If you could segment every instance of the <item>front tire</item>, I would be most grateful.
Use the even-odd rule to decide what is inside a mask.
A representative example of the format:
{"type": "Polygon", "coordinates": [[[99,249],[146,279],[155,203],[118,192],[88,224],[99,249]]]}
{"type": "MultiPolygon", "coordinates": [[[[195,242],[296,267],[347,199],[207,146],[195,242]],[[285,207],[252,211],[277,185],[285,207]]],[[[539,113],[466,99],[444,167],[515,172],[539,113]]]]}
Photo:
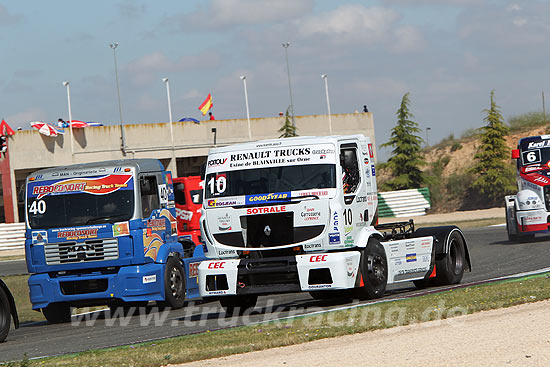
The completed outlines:
{"type": "Polygon", "coordinates": [[[0,342],[3,342],[6,338],[9,332],[11,321],[11,317],[9,300],[7,295],[0,285],[0,342]]]}
{"type": "Polygon", "coordinates": [[[373,299],[382,297],[386,289],[388,274],[387,260],[385,251],[379,240],[371,237],[368,241],[366,248],[362,252],[360,267],[364,283],[363,287],[357,289],[357,294],[360,299],[373,299]]]}
{"type": "Polygon", "coordinates": [[[441,285],[459,284],[463,276],[466,261],[464,240],[458,231],[451,232],[449,239],[449,248],[443,259],[436,264],[436,282],[441,285]]]}
{"type": "Polygon", "coordinates": [[[46,308],[42,308],[42,312],[47,321],[53,324],[66,323],[71,321],[71,308],[68,304],[62,303],[51,303],[46,308]]]}
{"type": "Polygon", "coordinates": [[[249,309],[253,309],[257,303],[258,295],[233,295],[231,296],[223,296],[219,298],[220,303],[226,312],[226,316],[242,315],[249,309]]]}
{"type": "Polygon", "coordinates": [[[181,261],[174,257],[169,257],[166,264],[164,275],[164,279],[165,301],[161,303],[161,307],[169,307],[173,309],[178,309],[183,307],[186,295],[186,284],[185,273],[181,261]]]}

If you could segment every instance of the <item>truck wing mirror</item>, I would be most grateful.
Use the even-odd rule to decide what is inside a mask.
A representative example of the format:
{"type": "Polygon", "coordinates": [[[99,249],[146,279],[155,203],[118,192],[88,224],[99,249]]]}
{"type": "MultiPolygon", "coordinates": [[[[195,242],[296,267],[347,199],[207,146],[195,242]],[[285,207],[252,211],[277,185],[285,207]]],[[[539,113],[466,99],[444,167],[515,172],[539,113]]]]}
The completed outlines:
{"type": "Polygon", "coordinates": [[[520,155],[519,149],[513,149],[512,151],[511,158],[513,159],[517,159],[521,156],[520,155]]]}
{"type": "Polygon", "coordinates": [[[204,180],[205,179],[206,165],[205,163],[200,166],[200,174],[201,180],[204,180]]]}

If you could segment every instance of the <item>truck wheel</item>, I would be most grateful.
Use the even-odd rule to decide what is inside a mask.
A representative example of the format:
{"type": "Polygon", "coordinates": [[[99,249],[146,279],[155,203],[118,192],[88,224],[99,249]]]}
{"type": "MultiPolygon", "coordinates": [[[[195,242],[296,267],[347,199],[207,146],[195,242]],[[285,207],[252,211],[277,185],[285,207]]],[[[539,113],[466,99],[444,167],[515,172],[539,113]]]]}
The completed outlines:
{"type": "Polygon", "coordinates": [[[358,297],[361,299],[369,299],[380,298],[384,293],[386,288],[388,275],[387,259],[386,256],[385,251],[379,240],[371,237],[366,247],[362,252],[360,266],[364,283],[364,287],[358,288],[358,297]]]}
{"type": "Polygon", "coordinates": [[[449,241],[449,250],[445,255],[444,259],[436,263],[436,282],[441,285],[459,284],[463,276],[465,263],[465,248],[463,238],[457,231],[453,231],[450,236],[449,241]]]}
{"type": "Polygon", "coordinates": [[[517,234],[512,234],[511,231],[510,224],[509,224],[511,219],[509,213],[508,209],[506,209],[506,228],[509,242],[516,242],[518,238],[517,234]]]}
{"type": "Polygon", "coordinates": [[[258,296],[256,295],[234,295],[232,296],[224,296],[219,298],[220,304],[225,310],[227,316],[239,315],[243,315],[246,310],[254,308],[257,302],[258,296]]]}
{"type": "Polygon", "coordinates": [[[161,303],[161,307],[169,307],[173,309],[178,309],[184,306],[186,292],[185,273],[181,261],[174,257],[169,257],[166,263],[164,278],[165,301],[161,303]]]}
{"type": "Polygon", "coordinates": [[[42,308],[43,314],[47,321],[52,324],[65,323],[70,322],[71,318],[71,308],[69,305],[62,303],[50,303],[46,308],[42,308]]]}
{"type": "Polygon", "coordinates": [[[11,318],[10,307],[9,303],[8,298],[2,287],[0,287],[0,342],[3,342],[6,338],[8,334],[10,328],[11,318]]]}

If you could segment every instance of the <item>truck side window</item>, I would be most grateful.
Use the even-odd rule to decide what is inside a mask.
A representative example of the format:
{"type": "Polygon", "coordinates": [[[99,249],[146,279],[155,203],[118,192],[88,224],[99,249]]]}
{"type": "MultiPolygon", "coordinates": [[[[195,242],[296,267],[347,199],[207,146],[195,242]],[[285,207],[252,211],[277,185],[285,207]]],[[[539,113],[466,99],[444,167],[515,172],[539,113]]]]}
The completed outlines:
{"type": "Polygon", "coordinates": [[[141,195],[142,213],[142,217],[145,218],[149,217],[154,209],[160,208],[160,202],[158,193],[158,189],[156,176],[141,176],[140,179],[140,189],[141,195]]]}
{"type": "Polygon", "coordinates": [[[360,175],[358,162],[357,157],[357,151],[356,147],[351,147],[346,144],[341,147],[340,156],[340,161],[342,168],[342,181],[344,194],[354,193],[357,189],[359,185],[360,181],[360,175]]]}
{"type": "Polygon", "coordinates": [[[174,188],[175,200],[176,204],[181,205],[185,205],[186,203],[184,185],[184,183],[180,182],[176,182],[178,183],[174,183],[174,188]]]}

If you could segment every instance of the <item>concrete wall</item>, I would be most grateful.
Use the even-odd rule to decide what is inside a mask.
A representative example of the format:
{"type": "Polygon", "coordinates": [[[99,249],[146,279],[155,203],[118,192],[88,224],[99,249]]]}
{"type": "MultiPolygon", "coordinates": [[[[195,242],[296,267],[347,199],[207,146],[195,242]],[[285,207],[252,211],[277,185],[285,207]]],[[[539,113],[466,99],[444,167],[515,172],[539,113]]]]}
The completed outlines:
{"type": "MultiPolygon", "coordinates": [[[[69,129],[65,134],[54,138],[45,136],[34,130],[17,131],[15,135],[9,138],[9,161],[11,173],[14,203],[17,193],[16,180],[21,182],[30,172],[47,167],[125,158],[159,158],[176,175],[177,167],[185,167],[180,160],[195,157],[205,157],[213,144],[212,127],[217,129],[217,146],[227,145],[249,141],[247,123],[246,119],[202,121],[198,124],[191,122],[176,122],[172,123],[173,135],[173,150],[169,123],[139,124],[125,124],[126,156],[121,150],[121,133],[119,125],[73,129],[74,137],[72,149],[69,129]]],[[[332,114],[332,135],[362,134],[369,136],[375,144],[373,113],[332,114]]],[[[295,121],[298,136],[312,135],[316,136],[329,135],[328,115],[312,115],[310,116],[296,116],[295,121]]],[[[271,139],[281,135],[278,131],[284,122],[284,117],[259,118],[251,119],[252,140],[271,139]]],[[[187,174],[180,169],[179,175],[187,174]]]]}

